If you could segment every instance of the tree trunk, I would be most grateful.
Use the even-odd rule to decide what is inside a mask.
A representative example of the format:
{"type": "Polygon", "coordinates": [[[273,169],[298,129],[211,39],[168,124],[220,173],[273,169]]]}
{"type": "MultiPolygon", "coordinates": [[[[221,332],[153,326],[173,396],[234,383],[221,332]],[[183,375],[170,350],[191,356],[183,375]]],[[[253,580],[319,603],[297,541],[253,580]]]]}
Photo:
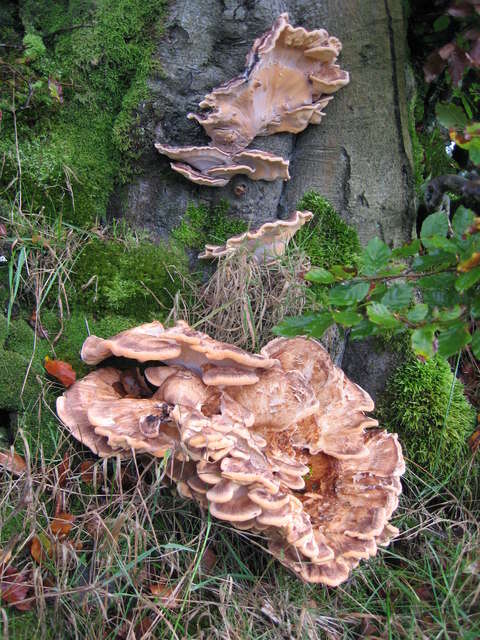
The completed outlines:
{"type": "Polygon", "coordinates": [[[378,235],[387,242],[397,244],[410,237],[413,217],[413,197],[410,142],[407,131],[407,102],[405,84],[406,44],[401,0],[182,0],[175,0],[169,5],[164,34],[159,43],[156,58],[162,71],[149,82],[151,96],[141,107],[140,122],[135,135],[140,136],[141,153],[139,177],[114,197],[111,212],[124,216],[137,227],[144,227],[155,237],[167,237],[170,230],[178,225],[189,201],[214,204],[223,198],[231,202],[231,212],[257,225],[277,217],[286,217],[307,190],[314,189],[331,201],[345,220],[357,228],[361,242],[378,235]],[[208,91],[243,71],[246,55],[256,37],[269,28],[277,16],[286,10],[292,24],[310,29],[324,27],[344,44],[338,63],[351,74],[351,83],[335,94],[320,125],[311,125],[299,135],[281,134],[255,140],[251,147],[266,149],[290,159],[291,181],[255,182],[238,175],[224,188],[198,187],[172,171],[168,159],[158,154],[152,145],[155,141],[178,145],[207,144],[208,140],[200,126],[186,118],[208,91]],[[246,192],[239,198],[233,191],[239,183],[246,184],[246,192]]]}
{"type": "Polygon", "coordinates": [[[232,212],[256,224],[288,215],[306,190],[315,189],[330,200],[345,219],[356,227],[362,241],[379,234],[387,241],[399,242],[409,236],[412,220],[412,189],[409,139],[407,133],[404,72],[406,59],[404,25],[400,0],[323,0],[314,2],[302,0],[175,0],[170,6],[156,56],[162,72],[150,80],[151,96],[141,107],[141,125],[135,133],[141,137],[140,176],[113,200],[112,211],[164,238],[179,221],[189,201],[214,203],[223,198],[231,202],[232,212]],[[178,145],[205,144],[208,140],[199,126],[186,118],[188,112],[194,111],[206,92],[244,70],[244,59],[255,38],[270,27],[276,17],[287,10],[292,24],[313,28],[323,27],[342,41],[344,47],[338,63],[351,74],[351,83],[335,95],[320,125],[311,125],[299,135],[281,134],[256,140],[251,146],[269,150],[290,159],[290,182],[255,182],[238,175],[224,188],[201,187],[191,183],[171,170],[167,158],[161,156],[152,148],[155,141],[178,145]],[[236,197],[233,190],[239,182],[247,185],[246,194],[236,197]]]}

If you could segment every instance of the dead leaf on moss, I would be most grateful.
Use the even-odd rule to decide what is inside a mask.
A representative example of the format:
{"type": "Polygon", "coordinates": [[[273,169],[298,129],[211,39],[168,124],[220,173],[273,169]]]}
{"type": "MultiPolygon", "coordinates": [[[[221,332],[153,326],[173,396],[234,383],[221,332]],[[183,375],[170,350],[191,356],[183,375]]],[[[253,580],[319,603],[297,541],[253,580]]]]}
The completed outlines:
{"type": "Polygon", "coordinates": [[[26,471],[27,467],[26,463],[23,457],[16,453],[12,449],[11,451],[0,449],[0,467],[10,472],[15,475],[21,475],[26,471]]]}
{"type": "Polygon", "coordinates": [[[48,339],[48,333],[43,326],[39,320],[38,321],[36,310],[33,310],[32,314],[28,320],[28,324],[34,329],[38,337],[42,339],[48,339]]]}
{"type": "Polygon", "coordinates": [[[47,356],[44,363],[45,369],[49,375],[55,378],[68,389],[76,380],[76,374],[75,372],[70,364],[60,360],[52,360],[47,356]]]}
{"type": "Polygon", "coordinates": [[[202,569],[207,573],[211,572],[215,565],[217,561],[217,556],[213,550],[209,546],[205,551],[202,557],[200,564],[202,569]]]}

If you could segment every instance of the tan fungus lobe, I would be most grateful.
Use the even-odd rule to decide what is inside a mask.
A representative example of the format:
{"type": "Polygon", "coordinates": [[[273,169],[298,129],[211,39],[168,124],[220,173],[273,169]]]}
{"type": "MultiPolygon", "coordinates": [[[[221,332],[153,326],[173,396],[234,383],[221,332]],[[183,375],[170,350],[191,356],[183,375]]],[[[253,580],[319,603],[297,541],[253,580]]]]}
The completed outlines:
{"type": "Polygon", "coordinates": [[[57,402],[59,416],[72,434],[101,456],[141,453],[162,457],[169,452],[165,473],[176,484],[180,495],[210,509],[211,515],[239,529],[261,533],[267,538],[270,552],[303,580],[335,586],[346,580],[361,560],[372,556],[399,532],[388,522],[398,505],[404,462],[397,436],[377,428],[377,422],[364,414],[374,408],[370,396],[346,377],[318,342],[299,337],[273,339],[258,356],[216,341],[181,322],[167,330],[159,322],[139,326],[108,340],[88,337],[82,352],[91,363],[113,355],[158,363],[145,369],[145,378],[154,389],[145,397],[147,382],[132,384],[131,377],[111,367],[96,370],[71,386],[57,402]]]}
{"type": "Polygon", "coordinates": [[[245,251],[252,255],[258,263],[268,262],[284,254],[289,241],[304,224],[313,218],[313,214],[308,211],[294,211],[288,220],[277,220],[263,224],[260,228],[254,231],[248,231],[228,239],[224,245],[219,246],[207,244],[203,253],[199,254],[199,259],[207,259],[220,258],[231,254],[237,251],[245,251]]]}
{"type": "Polygon", "coordinates": [[[172,159],[171,167],[191,181],[208,186],[225,186],[233,175],[244,174],[254,180],[289,179],[288,161],[263,151],[246,148],[256,136],[266,136],[281,132],[300,133],[310,124],[319,124],[324,114],[323,110],[331,99],[331,95],[349,82],[349,75],[335,63],[341,49],[341,42],[323,29],[308,31],[301,27],[295,28],[289,23],[288,14],[282,13],[270,29],[256,40],[246,58],[246,67],[243,73],[207,94],[199,105],[202,110],[199,114],[189,113],[188,118],[198,121],[212,141],[208,147],[176,147],[156,143],[157,150],[172,159]]]}

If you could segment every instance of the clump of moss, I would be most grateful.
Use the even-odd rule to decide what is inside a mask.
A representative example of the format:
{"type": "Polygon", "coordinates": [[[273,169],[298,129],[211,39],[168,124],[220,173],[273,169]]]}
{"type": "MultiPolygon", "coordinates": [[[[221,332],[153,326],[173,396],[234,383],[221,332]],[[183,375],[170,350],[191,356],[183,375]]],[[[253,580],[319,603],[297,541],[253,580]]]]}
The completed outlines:
{"type": "MultiPolygon", "coordinates": [[[[18,11],[11,11],[13,24],[6,33],[9,43],[24,44],[23,58],[19,57],[17,48],[7,49],[5,53],[13,58],[6,61],[22,68],[17,77],[28,77],[28,83],[16,87],[17,128],[20,158],[22,165],[22,200],[34,209],[45,206],[49,213],[56,216],[60,214],[77,224],[86,225],[105,215],[107,204],[115,183],[132,172],[132,161],[136,156],[129,135],[135,121],[134,110],[147,93],[147,78],[153,62],[152,57],[166,0],[156,0],[146,3],[128,0],[25,0],[18,11]]],[[[0,93],[0,102],[3,112],[0,152],[4,158],[2,180],[6,187],[17,174],[17,158],[10,83],[6,83],[0,93]]]]}
{"type": "Polygon", "coordinates": [[[327,268],[335,264],[354,265],[361,250],[356,230],[345,222],[326,199],[314,191],[310,191],[305,194],[298,205],[298,209],[309,210],[314,214],[314,219],[299,230],[295,237],[296,244],[303,249],[310,259],[312,265],[327,268]]]}
{"type": "Polygon", "coordinates": [[[146,322],[152,319],[162,319],[171,308],[173,297],[181,285],[181,275],[187,273],[186,257],[179,247],[169,246],[163,243],[157,245],[147,241],[141,241],[132,246],[115,240],[103,240],[96,238],[90,241],[83,251],[76,264],[72,280],[76,291],[76,304],[87,312],[94,313],[97,318],[108,315],[116,314],[146,322]]]}
{"type": "MultiPolygon", "coordinates": [[[[467,440],[474,427],[475,421],[475,410],[468,402],[464,394],[462,383],[455,379],[447,361],[437,358],[423,362],[410,358],[395,371],[388,381],[385,392],[378,404],[378,416],[382,424],[390,430],[398,432],[408,457],[440,481],[450,478],[452,472],[468,460],[469,453],[467,440]]],[[[414,472],[421,475],[421,470],[414,468],[414,472]]],[[[427,476],[427,482],[432,480],[427,476]]],[[[453,477],[450,484],[454,484],[453,477]]]]}
{"type": "Polygon", "coordinates": [[[217,244],[222,244],[229,238],[235,235],[242,233],[247,230],[248,226],[246,222],[228,215],[229,204],[224,200],[216,206],[210,209],[204,204],[196,205],[189,202],[184,218],[178,227],[172,231],[172,239],[183,247],[199,251],[203,250],[206,243],[217,244]]]}

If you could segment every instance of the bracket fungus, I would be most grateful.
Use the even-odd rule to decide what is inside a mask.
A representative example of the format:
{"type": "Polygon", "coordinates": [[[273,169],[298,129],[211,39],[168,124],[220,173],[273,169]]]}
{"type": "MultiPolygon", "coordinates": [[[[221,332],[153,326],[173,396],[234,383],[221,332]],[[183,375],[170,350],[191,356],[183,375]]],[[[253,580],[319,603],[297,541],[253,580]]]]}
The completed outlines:
{"type": "Polygon", "coordinates": [[[165,468],[166,475],[175,483],[181,495],[210,510],[211,515],[239,529],[262,533],[267,539],[270,552],[304,581],[335,586],[345,581],[361,559],[369,558],[398,533],[389,521],[398,504],[405,461],[396,435],[379,429],[377,421],[364,414],[374,409],[370,396],[345,376],[317,341],[300,337],[273,339],[256,355],[217,341],[181,322],[168,330],[156,321],[126,331],[106,341],[91,335],[81,351],[86,362],[96,364],[112,355],[148,363],[125,377],[121,370],[110,366],[96,369],[67,389],[57,402],[57,414],[73,435],[100,456],[146,454],[161,457],[170,452],[165,468]],[[143,381],[132,384],[131,377],[144,375],[143,381]]]}
{"type": "Polygon", "coordinates": [[[202,126],[212,142],[208,146],[196,147],[177,147],[156,143],[157,150],[172,160],[171,167],[191,181],[208,186],[225,186],[233,175],[244,174],[254,180],[289,179],[288,161],[267,152],[253,149],[245,150],[256,136],[267,136],[281,132],[300,133],[310,124],[319,124],[324,114],[323,110],[332,98],[332,94],[349,83],[349,74],[334,63],[341,50],[341,42],[323,29],[308,31],[302,27],[295,28],[289,23],[288,14],[284,13],[279,16],[270,29],[256,40],[246,58],[245,72],[208,93],[199,104],[201,112],[188,114],[188,118],[195,120],[202,126]]]}
{"type": "Polygon", "coordinates": [[[224,257],[236,251],[243,250],[251,254],[258,263],[268,262],[284,254],[289,241],[304,224],[313,218],[313,214],[308,211],[294,211],[287,220],[277,220],[263,224],[259,229],[234,236],[228,239],[224,245],[215,245],[207,244],[203,253],[199,254],[199,259],[211,259],[224,257]]]}

